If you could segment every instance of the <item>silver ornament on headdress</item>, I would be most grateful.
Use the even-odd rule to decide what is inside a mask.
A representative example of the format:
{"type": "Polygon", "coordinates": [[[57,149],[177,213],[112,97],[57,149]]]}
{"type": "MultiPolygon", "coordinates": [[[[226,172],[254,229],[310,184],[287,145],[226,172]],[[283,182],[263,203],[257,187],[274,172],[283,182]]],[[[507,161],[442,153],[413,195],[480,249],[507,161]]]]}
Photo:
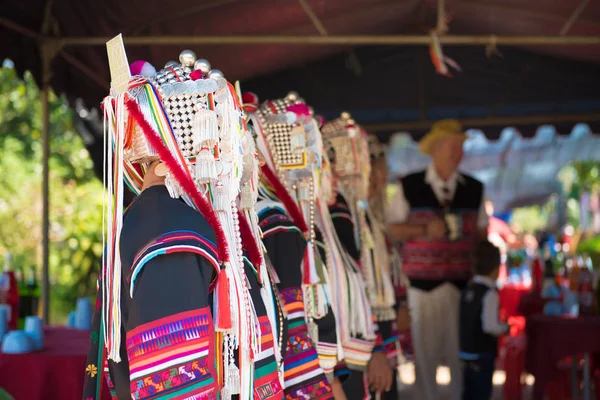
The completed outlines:
{"type": "Polygon", "coordinates": [[[201,58],[202,59],[197,59],[194,64],[194,70],[199,70],[204,74],[202,75],[207,75],[211,69],[211,65],[207,59],[201,58]]]}
{"type": "Polygon", "coordinates": [[[191,68],[193,67],[197,57],[195,53],[191,50],[184,50],[180,53],[179,58],[179,60],[182,65],[186,67],[191,68]]]}
{"type": "Polygon", "coordinates": [[[218,80],[224,78],[224,75],[220,70],[216,69],[211,69],[208,73],[208,77],[212,79],[218,80]]]}

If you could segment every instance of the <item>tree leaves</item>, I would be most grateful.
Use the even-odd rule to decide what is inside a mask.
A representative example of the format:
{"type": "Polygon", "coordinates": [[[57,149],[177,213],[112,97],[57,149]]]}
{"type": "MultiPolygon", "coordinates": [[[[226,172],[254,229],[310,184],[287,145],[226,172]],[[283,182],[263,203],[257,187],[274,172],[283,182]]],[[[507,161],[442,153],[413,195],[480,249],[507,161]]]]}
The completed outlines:
{"type": "MultiPolygon", "coordinates": [[[[101,254],[102,183],[94,176],[93,163],[78,134],[73,129],[72,112],[66,101],[51,94],[49,107],[51,127],[50,132],[50,266],[52,313],[63,318],[74,308],[77,297],[94,295],[98,261],[101,254]]],[[[41,268],[42,147],[41,142],[42,115],[39,90],[30,74],[25,74],[23,81],[18,78],[13,68],[0,68],[0,254],[11,252],[15,259],[15,266],[26,270],[30,266],[36,266],[39,272],[41,268]]]]}

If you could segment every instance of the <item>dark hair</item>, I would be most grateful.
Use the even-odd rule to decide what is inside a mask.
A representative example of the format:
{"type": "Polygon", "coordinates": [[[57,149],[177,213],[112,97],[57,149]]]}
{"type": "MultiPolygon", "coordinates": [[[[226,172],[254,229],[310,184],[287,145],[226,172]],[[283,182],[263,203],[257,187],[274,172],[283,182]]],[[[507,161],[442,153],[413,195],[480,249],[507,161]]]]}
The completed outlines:
{"type": "Polygon", "coordinates": [[[490,242],[485,240],[478,243],[475,248],[474,255],[474,272],[479,275],[487,276],[500,266],[501,260],[500,250],[490,242]]]}

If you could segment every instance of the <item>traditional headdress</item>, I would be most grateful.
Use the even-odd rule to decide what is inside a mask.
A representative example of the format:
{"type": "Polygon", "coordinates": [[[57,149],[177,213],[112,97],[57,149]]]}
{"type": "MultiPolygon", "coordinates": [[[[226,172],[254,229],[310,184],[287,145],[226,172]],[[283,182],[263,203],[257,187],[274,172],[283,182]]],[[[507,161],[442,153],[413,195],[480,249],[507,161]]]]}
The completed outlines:
{"type": "MultiPolygon", "coordinates": [[[[378,320],[390,320],[394,318],[395,293],[391,278],[390,266],[386,251],[381,254],[381,248],[377,249],[375,245],[374,231],[367,221],[368,211],[367,207],[370,173],[371,172],[369,146],[366,132],[361,129],[351,117],[349,113],[343,112],[340,118],[326,123],[322,129],[325,144],[335,161],[334,170],[337,177],[339,190],[347,199],[354,221],[356,239],[360,249],[361,260],[361,269],[366,286],[371,306],[378,320]]],[[[383,235],[383,231],[376,234],[383,235]]]]}
{"type": "Polygon", "coordinates": [[[181,198],[205,217],[216,234],[220,269],[215,291],[214,327],[223,341],[223,398],[239,392],[242,398],[250,398],[252,355],[257,352],[260,340],[256,314],[247,287],[243,264],[243,246],[239,225],[239,216],[236,202],[243,170],[241,105],[234,89],[218,70],[212,69],[206,60],[200,59],[189,49],[179,55],[179,62],[169,61],[162,70],[157,72],[145,62],[134,63],[131,74],[120,35],[107,44],[112,79],[110,95],[104,99],[106,165],[105,176],[109,193],[104,222],[107,250],[104,258],[105,294],[108,298],[104,303],[105,335],[109,358],[118,362],[121,319],[119,309],[121,266],[119,251],[119,240],[122,224],[123,180],[136,193],[140,192],[145,169],[154,161],[160,161],[155,173],[164,175],[167,188],[172,198],[181,198]],[[235,366],[232,352],[238,349],[241,372],[235,366]]]}
{"type": "Polygon", "coordinates": [[[296,225],[304,234],[308,242],[303,264],[303,290],[308,327],[313,340],[317,341],[317,328],[313,321],[326,315],[328,309],[326,273],[324,269],[324,264],[315,248],[315,207],[317,198],[322,144],[318,123],[314,119],[312,111],[295,92],[290,92],[285,98],[265,101],[261,106],[256,95],[249,93],[243,95],[244,107],[249,114],[256,137],[257,146],[265,158],[266,164],[263,168],[263,175],[296,225]]]}

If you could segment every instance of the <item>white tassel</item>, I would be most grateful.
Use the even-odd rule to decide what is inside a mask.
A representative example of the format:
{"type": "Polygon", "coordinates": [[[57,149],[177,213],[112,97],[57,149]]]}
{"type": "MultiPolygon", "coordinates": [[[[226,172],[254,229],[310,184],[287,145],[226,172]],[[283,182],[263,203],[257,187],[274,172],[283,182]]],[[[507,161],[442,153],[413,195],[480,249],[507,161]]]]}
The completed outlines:
{"type": "Polygon", "coordinates": [[[194,154],[198,154],[203,147],[212,147],[219,141],[219,135],[217,115],[215,111],[203,108],[198,108],[193,118],[192,128],[193,150],[194,154]]]}
{"type": "Polygon", "coordinates": [[[196,158],[195,169],[195,180],[201,184],[208,183],[214,181],[217,177],[217,173],[215,160],[213,155],[209,148],[203,147],[200,151],[196,158]]]}
{"type": "Polygon", "coordinates": [[[165,185],[171,198],[172,198],[176,199],[181,197],[183,191],[182,190],[180,186],[173,177],[172,177],[169,173],[165,179],[165,185]]]}
{"type": "Polygon", "coordinates": [[[214,186],[213,197],[213,207],[215,211],[225,211],[229,208],[229,204],[227,191],[225,187],[221,181],[214,186]]]}
{"type": "Polygon", "coordinates": [[[252,190],[249,183],[245,183],[243,187],[241,193],[241,197],[240,206],[242,210],[252,210],[254,206],[254,200],[252,190]]]}

